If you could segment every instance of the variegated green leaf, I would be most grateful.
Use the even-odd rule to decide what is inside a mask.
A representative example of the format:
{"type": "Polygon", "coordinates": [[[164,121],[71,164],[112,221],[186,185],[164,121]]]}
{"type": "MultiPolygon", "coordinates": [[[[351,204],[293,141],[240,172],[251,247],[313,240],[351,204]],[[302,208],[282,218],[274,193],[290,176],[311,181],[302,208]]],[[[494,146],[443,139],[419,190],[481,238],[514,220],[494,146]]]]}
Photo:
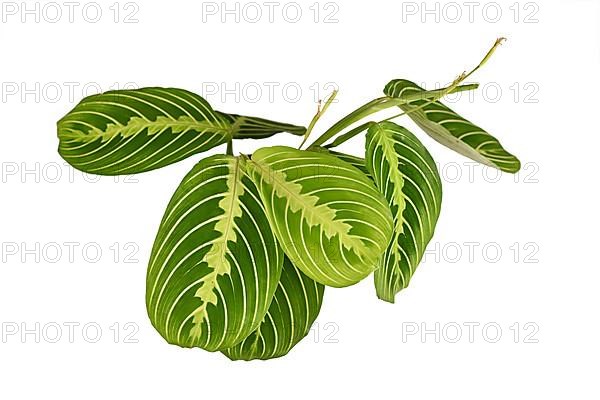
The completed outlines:
{"type": "Polygon", "coordinates": [[[305,127],[274,121],[256,117],[243,116],[234,114],[228,114],[220,112],[216,112],[236,128],[233,129],[235,139],[245,139],[249,138],[254,139],[258,139],[270,137],[278,133],[285,132],[293,134],[293,135],[302,136],[306,131],[305,127]]]}
{"type": "Polygon", "coordinates": [[[249,336],[236,346],[222,351],[226,356],[233,360],[271,359],[285,355],[303,338],[308,334],[321,308],[324,286],[311,279],[294,266],[289,259],[285,257],[280,281],[270,306],[260,326],[249,336]]]}
{"type": "Polygon", "coordinates": [[[388,244],[392,234],[392,219],[389,207],[384,197],[367,177],[353,166],[331,155],[319,152],[298,150],[282,146],[257,149],[248,165],[249,173],[257,186],[275,235],[286,254],[296,266],[315,281],[329,286],[340,287],[351,285],[362,279],[373,270],[388,244]]]}
{"type": "Polygon", "coordinates": [[[310,148],[316,151],[325,152],[334,156],[350,164],[358,169],[366,175],[366,176],[370,177],[370,173],[366,167],[364,159],[353,155],[323,148],[321,146],[316,148],[310,148]]]}
{"type": "Polygon", "coordinates": [[[280,277],[283,255],[272,232],[255,186],[246,173],[245,159],[222,155],[216,155],[200,161],[183,180],[171,200],[161,223],[153,248],[148,268],[146,301],[149,317],[155,327],[168,342],[185,347],[199,347],[212,351],[221,350],[235,345],[256,329],[265,316],[280,277]]]}
{"type": "Polygon", "coordinates": [[[103,175],[134,174],[156,169],[181,160],[227,142],[232,133],[229,121],[214,111],[202,97],[182,89],[153,87],[131,90],[117,90],[87,97],[58,122],[59,154],[72,166],[85,172],[103,175]]]}
{"type": "Polygon", "coordinates": [[[375,284],[378,297],[386,301],[394,302],[395,294],[407,286],[424,253],[425,249],[433,234],[440,211],[442,194],[441,181],[435,164],[429,153],[417,138],[406,129],[391,122],[382,122],[371,125],[367,132],[366,141],[366,165],[378,188],[385,196],[391,208],[394,222],[394,231],[392,239],[374,274],[375,284]]]}
{"type": "MultiPolygon", "coordinates": [[[[497,139],[476,125],[465,119],[439,101],[435,101],[423,107],[408,114],[427,134],[440,143],[473,160],[488,166],[494,167],[506,172],[515,173],[520,169],[520,162],[516,157],[505,150],[497,139]]],[[[425,91],[411,81],[401,79],[390,81],[386,86],[384,92],[388,97],[400,97],[425,91]]],[[[399,106],[404,111],[411,111],[429,101],[427,100],[419,100],[399,106]]]]}

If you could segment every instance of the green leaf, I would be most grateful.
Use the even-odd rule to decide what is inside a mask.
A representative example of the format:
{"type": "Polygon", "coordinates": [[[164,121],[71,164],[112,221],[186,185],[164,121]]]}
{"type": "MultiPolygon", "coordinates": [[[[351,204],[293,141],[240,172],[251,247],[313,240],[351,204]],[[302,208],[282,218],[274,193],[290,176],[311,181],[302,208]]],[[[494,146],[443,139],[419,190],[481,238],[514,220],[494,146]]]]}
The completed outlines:
{"type": "Polygon", "coordinates": [[[214,111],[202,97],[183,89],[153,87],[131,90],[117,90],[87,97],[58,122],[59,154],[72,166],[85,172],[104,175],[134,174],[148,171],[168,165],[227,142],[231,135],[231,127],[228,121],[214,111]]]}
{"type": "MultiPolygon", "coordinates": [[[[501,170],[506,172],[515,173],[520,169],[520,163],[518,159],[503,148],[498,140],[482,129],[459,115],[444,105],[438,100],[408,114],[415,122],[421,128],[435,140],[453,150],[475,161],[501,170]]],[[[386,86],[384,92],[388,97],[404,97],[425,91],[411,81],[401,79],[390,81],[386,86]]],[[[428,100],[419,100],[406,104],[398,105],[403,111],[408,112],[428,102],[428,100]]]]}
{"type": "Polygon", "coordinates": [[[183,180],[170,201],[160,226],[153,248],[148,268],[146,302],[150,320],[159,333],[170,343],[185,347],[200,347],[210,351],[222,350],[235,345],[255,330],[263,319],[276,289],[281,273],[283,255],[271,230],[256,188],[246,173],[245,159],[230,156],[216,155],[200,161],[183,180]]]}
{"type": "Polygon", "coordinates": [[[257,186],[275,235],[286,254],[296,266],[315,281],[329,286],[340,287],[351,285],[361,280],[373,270],[388,244],[392,234],[392,219],[390,210],[384,197],[367,177],[353,166],[331,155],[312,151],[304,151],[282,146],[257,149],[248,165],[249,173],[257,186]]]}
{"type": "Polygon", "coordinates": [[[237,345],[222,352],[232,360],[270,359],[285,355],[303,338],[308,334],[321,308],[324,286],[311,279],[294,266],[289,259],[285,256],[281,277],[278,286],[266,315],[258,329],[237,345]]]}
{"type": "Polygon", "coordinates": [[[243,116],[234,114],[228,114],[216,111],[224,119],[228,121],[231,125],[237,127],[234,131],[234,139],[260,139],[270,137],[278,133],[285,132],[293,134],[293,135],[302,136],[306,131],[305,127],[274,121],[256,117],[243,116]]]}
{"type": "Polygon", "coordinates": [[[315,147],[310,149],[319,152],[323,152],[334,156],[350,164],[361,171],[361,172],[371,179],[370,174],[365,164],[365,160],[363,158],[348,154],[332,150],[327,149],[322,147],[315,147]]]}
{"type": "Polygon", "coordinates": [[[407,286],[424,253],[425,249],[433,234],[440,211],[442,195],[441,182],[434,160],[418,139],[406,129],[391,122],[382,122],[370,125],[366,138],[366,165],[374,179],[376,185],[385,196],[391,208],[394,222],[394,231],[392,239],[374,275],[377,296],[385,301],[394,302],[395,294],[407,286]]]}

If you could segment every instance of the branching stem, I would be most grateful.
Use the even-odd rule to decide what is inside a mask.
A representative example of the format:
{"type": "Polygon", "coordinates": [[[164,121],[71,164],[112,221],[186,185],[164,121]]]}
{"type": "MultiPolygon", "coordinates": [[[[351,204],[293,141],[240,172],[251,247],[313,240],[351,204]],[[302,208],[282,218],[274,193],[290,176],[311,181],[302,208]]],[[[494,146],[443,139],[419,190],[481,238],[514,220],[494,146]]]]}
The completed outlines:
{"type": "MultiPolygon", "coordinates": [[[[385,121],[397,118],[418,110],[444,97],[449,94],[467,90],[472,90],[477,88],[478,84],[460,85],[469,77],[483,66],[491,57],[495,51],[506,39],[504,38],[498,38],[479,64],[468,73],[464,72],[455,79],[450,86],[441,89],[416,93],[398,98],[384,97],[376,99],[360,107],[336,123],[312,143],[310,147],[322,146],[326,142],[353,124],[372,114],[383,110],[393,106],[397,106],[403,104],[408,104],[417,100],[423,100],[428,99],[428,101],[406,112],[401,113],[385,119],[385,121]]],[[[369,123],[365,123],[355,128],[339,137],[326,147],[334,147],[348,140],[366,129],[369,123]]]]}

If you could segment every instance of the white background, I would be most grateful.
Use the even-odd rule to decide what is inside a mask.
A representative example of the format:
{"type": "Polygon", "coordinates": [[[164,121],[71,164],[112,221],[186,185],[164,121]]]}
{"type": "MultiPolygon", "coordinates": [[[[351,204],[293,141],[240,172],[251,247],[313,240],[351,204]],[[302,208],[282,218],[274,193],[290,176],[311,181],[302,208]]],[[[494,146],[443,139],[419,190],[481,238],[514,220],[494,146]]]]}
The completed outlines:
{"type": "MultiPolygon", "coordinates": [[[[287,398],[523,399],[598,398],[598,292],[596,166],[600,49],[600,4],[597,0],[520,2],[510,1],[482,2],[472,6],[443,2],[427,15],[421,2],[368,1],[300,2],[283,10],[284,2],[275,7],[271,23],[267,6],[258,1],[263,18],[256,22],[256,6],[238,5],[239,13],[222,20],[222,4],[184,1],[120,3],[98,1],[102,16],[94,23],[96,7],[78,3],[69,22],[68,7],[59,1],[62,17],[56,22],[56,7],[38,3],[37,14],[24,14],[23,4],[4,2],[0,35],[2,98],[0,242],[3,246],[0,270],[0,388],[3,398],[287,398]],[[232,362],[219,354],[167,345],[150,325],[144,307],[145,269],[153,239],[167,202],[184,175],[202,155],[151,173],[125,178],[86,176],[67,167],[57,153],[56,122],[85,95],[83,88],[108,90],[129,83],[139,86],[175,86],[197,91],[219,109],[306,125],[316,110],[315,97],[325,97],[333,83],[340,88],[339,101],[330,108],[315,133],[370,99],[380,96],[383,86],[392,78],[408,78],[431,88],[447,83],[477,63],[498,35],[509,39],[484,69],[472,78],[488,88],[453,101],[452,107],[497,136],[507,149],[520,157],[525,169],[515,177],[475,165],[415,130],[437,160],[445,181],[442,213],[428,253],[410,285],[392,306],[376,299],[371,277],[349,289],[326,289],[323,308],[312,333],[285,357],[265,362],[232,362]],[[467,323],[479,324],[470,339],[467,323]],[[293,23],[298,6],[303,11],[299,22],[293,23]],[[70,339],[67,323],[77,324],[70,339]],[[453,343],[459,325],[463,336],[453,343]],[[93,344],[98,326],[103,332],[93,344]],[[75,250],[70,259],[68,242],[75,250]]],[[[282,134],[263,143],[238,143],[236,152],[269,144],[298,144],[298,138],[282,134]]],[[[342,148],[359,156],[364,149],[360,137],[342,148]]]]}

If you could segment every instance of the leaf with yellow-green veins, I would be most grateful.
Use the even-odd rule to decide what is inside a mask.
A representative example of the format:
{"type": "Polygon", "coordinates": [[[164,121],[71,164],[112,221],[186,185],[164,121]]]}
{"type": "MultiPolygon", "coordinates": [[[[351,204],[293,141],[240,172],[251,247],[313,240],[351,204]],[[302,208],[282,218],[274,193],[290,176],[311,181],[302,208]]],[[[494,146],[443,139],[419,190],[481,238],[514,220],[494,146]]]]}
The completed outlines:
{"type": "Polygon", "coordinates": [[[149,87],[140,89],[111,91],[86,97],[58,122],[59,153],[73,167],[88,173],[104,175],[135,174],[163,167],[227,142],[232,137],[230,121],[215,110],[201,97],[187,90],[172,88],[149,87]]]}
{"type": "Polygon", "coordinates": [[[296,267],[315,281],[329,286],[340,287],[351,285],[361,280],[376,268],[378,259],[386,249],[392,234],[392,216],[386,200],[369,179],[355,167],[329,154],[311,151],[303,151],[283,146],[258,149],[248,162],[248,171],[257,187],[273,230],[285,253],[296,267]]]}
{"type": "Polygon", "coordinates": [[[294,266],[289,259],[285,256],[281,277],[270,306],[262,322],[258,328],[238,345],[223,351],[226,356],[233,360],[271,359],[285,355],[303,338],[308,334],[321,308],[324,286],[311,279],[294,266]]]}
{"type": "Polygon", "coordinates": [[[342,152],[336,151],[321,147],[315,147],[310,149],[312,150],[322,152],[332,155],[350,164],[358,169],[367,176],[370,177],[370,174],[365,164],[365,160],[363,158],[342,152]]]}
{"type": "MultiPolygon", "coordinates": [[[[417,125],[435,140],[460,154],[480,163],[499,169],[506,172],[515,173],[520,170],[520,161],[513,155],[504,149],[497,139],[481,128],[462,117],[439,101],[430,102],[427,98],[399,105],[402,110],[409,113],[409,117],[413,119],[417,125]]],[[[421,93],[425,91],[413,82],[403,79],[395,79],[386,85],[384,92],[389,97],[398,98],[421,93]]]]}
{"type": "Polygon", "coordinates": [[[171,199],[159,228],[150,259],[147,276],[146,306],[151,322],[161,335],[170,343],[185,347],[200,347],[210,351],[222,350],[235,345],[256,329],[265,316],[280,278],[283,256],[270,227],[256,187],[247,174],[246,160],[238,157],[218,155],[201,160],[186,176],[171,199]]]}
{"type": "Polygon", "coordinates": [[[389,302],[394,302],[396,293],[406,287],[415,271],[433,234],[440,211],[442,195],[441,182],[434,160],[418,139],[406,129],[391,122],[383,122],[370,125],[366,138],[366,166],[380,191],[385,195],[392,211],[394,226],[392,239],[374,274],[376,291],[379,298],[389,302]]]}

